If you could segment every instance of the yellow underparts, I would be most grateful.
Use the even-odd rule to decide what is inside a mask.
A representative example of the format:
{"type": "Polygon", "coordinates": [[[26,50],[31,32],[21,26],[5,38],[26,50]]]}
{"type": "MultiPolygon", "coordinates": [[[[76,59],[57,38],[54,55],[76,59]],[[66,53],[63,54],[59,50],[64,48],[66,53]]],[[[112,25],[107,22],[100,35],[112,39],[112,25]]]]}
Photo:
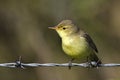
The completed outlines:
{"type": "Polygon", "coordinates": [[[84,37],[77,36],[72,38],[66,37],[67,38],[62,38],[62,47],[65,53],[73,58],[76,58],[74,59],[78,58],[79,59],[86,58],[91,54],[95,52],[89,47],[89,46],[84,37]]]}

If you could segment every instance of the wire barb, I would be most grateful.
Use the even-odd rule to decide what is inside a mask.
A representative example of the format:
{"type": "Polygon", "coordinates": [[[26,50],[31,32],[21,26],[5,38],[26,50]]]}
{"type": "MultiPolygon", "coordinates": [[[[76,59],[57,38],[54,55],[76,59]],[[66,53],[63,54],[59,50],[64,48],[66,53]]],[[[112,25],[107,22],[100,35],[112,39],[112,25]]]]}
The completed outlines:
{"type": "Polygon", "coordinates": [[[25,69],[25,68],[21,63],[21,59],[22,59],[20,55],[19,58],[15,63],[15,67],[18,68],[20,68],[25,69]]]}

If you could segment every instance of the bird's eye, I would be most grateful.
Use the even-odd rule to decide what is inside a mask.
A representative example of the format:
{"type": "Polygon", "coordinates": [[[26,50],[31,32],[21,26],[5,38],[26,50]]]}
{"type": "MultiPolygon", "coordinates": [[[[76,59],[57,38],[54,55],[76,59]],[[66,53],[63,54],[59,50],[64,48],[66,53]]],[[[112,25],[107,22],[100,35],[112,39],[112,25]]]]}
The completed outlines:
{"type": "Polygon", "coordinates": [[[63,28],[64,31],[66,28],[63,28]]]}

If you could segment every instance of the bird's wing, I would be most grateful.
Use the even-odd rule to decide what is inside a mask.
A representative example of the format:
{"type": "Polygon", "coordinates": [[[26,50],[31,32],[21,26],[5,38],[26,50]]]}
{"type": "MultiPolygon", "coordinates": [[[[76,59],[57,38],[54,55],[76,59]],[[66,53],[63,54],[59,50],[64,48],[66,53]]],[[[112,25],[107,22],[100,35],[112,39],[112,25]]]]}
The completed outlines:
{"type": "Polygon", "coordinates": [[[91,38],[86,32],[84,35],[84,36],[86,39],[90,47],[96,51],[98,54],[98,50],[95,44],[91,38]]]}

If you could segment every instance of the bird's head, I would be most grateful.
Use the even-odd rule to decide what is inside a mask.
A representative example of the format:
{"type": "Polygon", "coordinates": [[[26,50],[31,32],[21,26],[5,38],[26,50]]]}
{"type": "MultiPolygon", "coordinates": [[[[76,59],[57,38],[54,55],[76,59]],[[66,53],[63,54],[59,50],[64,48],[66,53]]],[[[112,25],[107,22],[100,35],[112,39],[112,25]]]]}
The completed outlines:
{"type": "Polygon", "coordinates": [[[57,32],[60,36],[61,37],[65,37],[70,35],[76,32],[78,29],[72,22],[71,20],[64,20],[60,22],[57,26],[53,27],[50,27],[48,28],[53,29],[57,31],[57,32]]]}

